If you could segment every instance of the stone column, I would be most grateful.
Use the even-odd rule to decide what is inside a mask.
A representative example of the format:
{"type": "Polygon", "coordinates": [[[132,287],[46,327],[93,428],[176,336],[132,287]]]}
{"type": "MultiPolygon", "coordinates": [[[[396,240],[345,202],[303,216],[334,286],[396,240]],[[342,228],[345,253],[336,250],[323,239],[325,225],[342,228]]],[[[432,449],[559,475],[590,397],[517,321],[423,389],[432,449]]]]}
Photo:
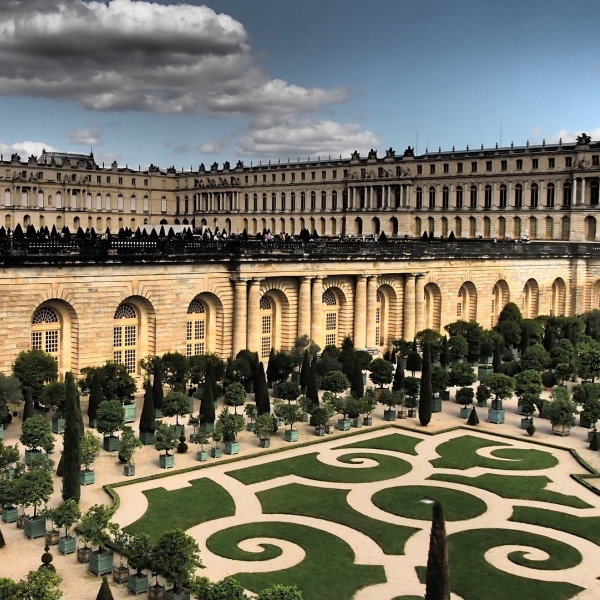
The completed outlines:
{"type": "Polygon", "coordinates": [[[315,277],[313,281],[312,291],[311,314],[311,337],[317,344],[321,346],[323,345],[322,332],[322,307],[323,285],[323,277],[315,277]]]}
{"type": "Polygon", "coordinates": [[[250,281],[250,287],[248,292],[247,319],[248,323],[247,336],[247,348],[253,352],[260,352],[260,329],[261,325],[260,318],[260,279],[254,279],[250,281]]]}
{"type": "Polygon", "coordinates": [[[354,313],[354,343],[356,348],[363,348],[367,346],[366,337],[366,321],[367,299],[367,279],[365,275],[357,276],[355,288],[354,313]]]}
{"type": "Polygon", "coordinates": [[[572,197],[572,204],[573,206],[577,205],[577,179],[573,177],[572,197]]]}
{"type": "Polygon", "coordinates": [[[376,275],[368,276],[367,293],[367,309],[366,318],[367,323],[366,327],[367,335],[367,347],[375,347],[379,346],[379,341],[376,337],[376,318],[377,300],[378,278],[376,275]]]}
{"type": "Polygon", "coordinates": [[[403,336],[406,341],[413,341],[415,334],[415,276],[412,274],[405,274],[404,306],[403,329],[403,336]]]}
{"type": "Polygon", "coordinates": [[[298,337],[305,335],[311,335],[311,277],[301,277],[300,279],[298,309],[298,337]]]}
{"type": "Polygon", "coordinates": [[[247,294],[247,279],[233,280],[234,286],[234,300],[233,323],[233,355],[235,356],[238,352],[246,347],[246,333],[248,328],[247,315],[247,305],[248,301],[247,294]]]}
{"type": "Polygon", "coordinates": [[[586,181],[585,177],[582,177],[581,199],[580,205],[585,205],[586,203],[586,181]]]}
{"type": "Polygon", "coordinates": [[[423,275],[419,274],[416,276],[415,287],[415,334],[424,329],[424,279],[423,275]]]}

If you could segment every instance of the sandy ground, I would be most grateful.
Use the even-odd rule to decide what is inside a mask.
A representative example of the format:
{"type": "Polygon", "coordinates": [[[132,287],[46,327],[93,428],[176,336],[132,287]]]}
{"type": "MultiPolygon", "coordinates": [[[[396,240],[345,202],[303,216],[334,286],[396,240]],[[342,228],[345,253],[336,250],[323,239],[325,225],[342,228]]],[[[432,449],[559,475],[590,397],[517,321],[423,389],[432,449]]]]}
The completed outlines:
{"type": "MultiPolygon", "coordinates": [[[[262,515],[256,492],[296,480],[293,476],[246,487],[227,475],[227,471],[242,467],[241,463],[229,466],[220,459],[209,459],[210,468],[117,488],[122,503],[114,519],[121,527],[132,523],[144,513],[147,505],[143,490],[158,487],[177,489],[200,477],[209,477],[224,487],[236,501],[236,516],[202,524],[188,531],[199,542],[204,568],[201,573],[214,580],[245,570],[275,571],[303,561],[304,551],[294,544],[280,540],[270,540],[283,549],[281,556],[274,560],[248,563],[228,560],[211,554],[204,542],[213,532],[244,522],[282,520],[278,515],[262,515]]],[[[399,479],[369,484],[335,484],[311,481],[312,486],[349,489],[348,502],[355,508],[373,517],[400,524],[415,525],[425,529],[410,539],[404,556],[386,556],[370,538],[359,532],[338,524],[297,516],[285,516],[286,521],[316,526],[345,540],[354,549],[357,563],[384,565],[388,583],[360,590],[355,600],[383,600],[402,594],[422,595],[424,591],[416,576],[414,566],[426,563],[429,527],[426,523],[384,513],[371,504],[371,496],[380,489],[399,484],[399,479]]],[[[573,569],[560,571],[535,570],[516,566],[506,558],[515,547],[500,546],[488,551],[486,559],[497,567],[518,575],[535,579],[568,581],[588,588],[576,600],[590,600],[600,597],[600,549],[589,542],[557,531],[552,536],[577,548],[583,555],[583,562],[573,569]]],[[[350,465],[335,463],[335,457],[343,452],[333,448],[346,443],[344,434],[329,435],[317,446],[299,448],[285,442],[281,430],[272,439],[271,448],[286,446],[290,451],[270,457],[265,456],[254,435],[245,431],[240,434],[241,455],[254,456],[243,463],[243,467],[320,450],[319,460],[344,468],[367,468],[369,463],[350,465]]],[[[18,579],[39,566],[44,544],[43,539],[28,540],[15,525],[0,523],[7,544],[0,552],[0,575],[18,579]]],[[[527,504],[535,507],[541,503],[506,500],[476,488],[440,482],[436,484],[464,490],[480,498],[493,508],[477,518],[462,522],[447,523],[448,534],[476,527],[511,527],[547,535],[542,528],[507,522],[513,504],[527,504]]],[[[66,600],[94,600],[101,580],[87,572],[87,565],[78,564],[75,555],[63,556],[53,546],[54,564],[63,581],[61,586],[66,600]]],[[[548,489],[580,497],[596,508],[584,510],[587,516],[600,516],[600,498],[572,479],[569,475],[585,472],[567,452],[546,448],[560,459],[558,467],[542,472],[555,482],[548,489]]],[[[96,503],[110,504],[111,500],[102,485],[133,479],[125,477],[116,455],[102,451],[95,465],[96,484],[82,488],[81,506],[83,510],[96,503]]],[[[551,434],[549,421],[537,419],[535,441],[575,449],[595,468],[600,470],[600,453],[588,450],[587,430],[575,426],[570,436],[562,438],[551,434]]],[[[419,456],[402,456],[413,464],[412,472],[400,478],[403,485],[422,483],[433,471],[430,460],[437,457],[434,447],[458,434],[448,432],[432,437],[427,436],[418,446],[419,456]]],[[[481,422],[473,431],[476,435],[506,441],[486,436],[486,432],[515,436],[514,447],[531,448],[527,434],[519,428],[520,418],[516,413],[516,399],[506,403],[507,421],[503,426],[485,423],[486,410],[478,410],[481,422]]],[[[158,465],[158,453],[152,445],[137,451],[135,458],[137,478],[165,472],[158,465]]],[[[426,430],[431,432],[465,424],[458,416],[460,406],[452,402],[443,402],[443,413],[435,414],[426,430]]],[[[196,445],[190,444],[190,453],[175,455],[175,470],[198,465],[195,456],[196,445]]],[[[423,430],[416,419],[396,420],[405,435],[419,435],[423,430]]],[[[16,418],[5,432],[5,443],[16,443],[20,431],[20,419],[16,418]]],[[[300,442],[316,440],[313,427],[300,422],[300,442]]],[[[374,431],[365,428],[352,441],[390,434],[390,429],[374,431]]],[[[543,502],[544,507],[575,515],[582,514],[582,509],[554,506],[543,502]]],[[[126,587],[110,583],[115,599],[129,597],[126,587]]],[[[60,502],[61,481],[55,477],[55,490],[49,506],[54,506],[60,502]]],[[[381,405],[374,415],[373,426],[385,424],[381,405]]],[[[247,540],[242,547],[250,552],[265,540],[247,540]]],[[[59,436],[53,459],[58,460],[63,439],[59,436]]],[[[476,468],[460,474],[476,475],[487,471],[476,468]]],[[[526,548],[532,558],[541,555],[538,549],[526,548]]],[[[142,397],[138,396],[138,416],[141,411],[142,397]]],[[[480,451],[485,457],[494,448],[480,451]]],[[[528,472],[510,472],[516,476],[528,472]]],[[[375,454],[387,454],[378,449],[375,454]]]]}

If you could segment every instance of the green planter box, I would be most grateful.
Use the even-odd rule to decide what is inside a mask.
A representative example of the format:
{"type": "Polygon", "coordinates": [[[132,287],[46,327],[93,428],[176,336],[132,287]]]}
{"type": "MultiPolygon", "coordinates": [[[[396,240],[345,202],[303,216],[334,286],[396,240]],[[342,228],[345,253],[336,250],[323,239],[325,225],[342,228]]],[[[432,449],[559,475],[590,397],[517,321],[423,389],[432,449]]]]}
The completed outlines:
{"type": "Polygon", "coordinates": [[[0,440],[1,442],[4,438],[4,425],[2,424],[0,424],[0,440]]]}
{"type": "Polygon", "coordinates": [[[45,536],[46,530],[45,518],[37,516],[39,517],[25,517],[24,522],[24,532],[26,536],[30,539],[34,539],[45,536]]]}
{"type": "Polygon", "coordinates": [[[190,600],[190,594],[181,588],[177,590],[173,589],[165,591],[163,596],[164,600],[190,600]]]}
{"type": "Polygon", "coordinates": [[[96,427],[96,419],[90,418],[88,420],[88,424],[90,428],[95,429],[96,427]]]}
{"type": "Polygon", "coordinates": [[[247,423],[246,426],[246,430],[250,432],[254,432],[255,428],[255,423],[247,423]]]}
{"type": "Polygon", "coordinates": [[[350,419],[338,419],[337,429],[341,431],[349,431],[351,428],[351,423],[350,419]]]}
{"type": "Polygon", "coordinates": [[[155,435],[153,431],[151,432],[140,432],[139,437],[140,441],[145,445],[153,445],[154,443],[154,439],[155,435]]]}
{"type": "Polygon", "coordinates": [[[520,428],[526,430],[532,422],[532,419],[528,418],[523,418],[521,419],[520,428]]]}
{"type": "Polygon", "coordinates": [[[487,400],[483,401],[478,401],[477,403],[477,407],[482,408],[487,408],[487,400]]]}
{"type": "Polygon", "coordinates": [[[395,421],[397,417],[397,411],[395,410],[391,410],[387,409],[385,410],[384,411],[384,420],[387,421],[395,421]]]}
{"type": "Polygon", "coordinates": [[[105,451],[112,452],[118,450],[119,442],[119,436],[105,436],[103,439],[103,447],[105,451]]]}
{"type": "Polygon", "coordinates": [[[459,417],[465,419],[467,419],[468,418],[471,411],[471,408],[469,407],[462,407],[460,410],[459,417]]]}
{"type": "Polygon", "coordinates": [[[173,468],[174,466],[174,455],[168,454],[162,455],[162,453],[159,457],[159,466],[164,469],[173,468]]]}
{"type": "Polygon", "coordinates": [[[104,550],[101,552],[95,551],[90,554],[89,563],[89,571],[97,576],[101,576],[112,573],[113,569],[114,555],[112,551],[104,550]]]}
{"type": "Polygon", "coordinates": [[[434,413],[438,413],[442,411],[442,398],[433,398],[433,402],[432,411],[434,413]]]}
{"type": "Polygon", "coordinates": [[[308,414],[310,413],[303,413],[301,419],[302,422],[309,422],[310,415],[308,414]]]}
{"type": "Polygon", "coordinates": [[[125,423],[128,423],[135,422],[136,418],[136,404],[134,403],[132,404],[125,404],[123,405],[125,412],[125,423]]]}
{"type": "Polygon", "coordinates": [[[359,417],[358,418],[352,419],[352,427],[357,428],[361,428],[363,424],[363,419],[359,417]]]}
{"type": "Polygon", "coordinates": [[[315,429],[315,435],[319,437],[323,437],[325,434],[325,430],[324,426],[316,426],[315,429]]]}
{"type": "Polygon", "coordinates": [[[372,421],[373,423],[372,416],[368,416],[363,418],[363,425],[366,426],[372,426],[372,421]]]}
{"type": "Polygon", "coordinates": [[[61,418],[53,418],[52,421],[52,429],[53,433],[57,434],[61,434],[64,433],[65,423],[65,419],[61,418]]]}
{"type": "Polygon", "coordinates": [[[270,446],[270,438],[263,438],[259,440],[259,446],[263,448],[269,448],[270,446]]]}
{"type": "Polygon", "coordinates": [[[284,422],[282,418],[277,417],[277,427],[279,428],[283,426],[284,422]]]}
{"type": "Polygon", "coordinates": [[[80,483],[85,486],[88,485],[95,483],[95,472],[92,470],[83,470],[85,471],[80,471],[80,483]]]}
{"type": "Polygon", "coordinates": [[[24,461],[26,465],[28,465],[35,461],[37,457],[42,455],[42,454],[41,450],[26,450],[25,453],[24,461]]]}
{"type": "Polygon", "coordinates": [[[197,460],[201,462],[204,462],[208,460],[208,452],[204,451],[197,451],[196,456],[197,460]]]}
{"type": "Polygon", "coordinates": [[[3,508],[2,513],[2,521],[6,523],[12,523],[17,521],[18,517],[18,508],[3,508]]]}
{"type": "Polygon", "coordinates": [[[493,366],[487,365],[479,365],[477,371],[477,379],[480,381],[485,377],[488,375],[493,374],[493,366]]]}
{"type": "Polygon", "coordinates": [[[164,417],[164,416],[161,409],[155,409],[155,417],[156,419],[160,419],[164,417]]]}
{"type": "Polygon", "coordinates": [[[496,424],[503,424],[505,421],[505,409],[494,409],[490,408],[488,411],[488,422],[496,424]]]}
{"type": "Polygon", "coordinates": [[[211,450],[211,456],[214,458],[220,458],[222,455],[222,449],[219,447],[212,447],[211,450]]]}
{"type": "Polygon", "coordinates": [[[299,434],[298,430],[291,429],[293,430],[285,430],[284,434],[284,438],[286,442],[297,442],[299,434]]]}
{"type": "Polygon", "coordinates": [[[134,476],[135,474],[135,465],[127,464],[125,465],[124,466],[124,475],[127,476],[134,476]]]}
{"type": "Polygon", "coordinates": [[[579,426],[587,429],[591,429],[592,425],[592,423],[587,419],[581,415],[580,414],[579,421],[579,426]]]}
{"type": "Polygon", "coordinates": [[[202,431],[206,431],[206,432],[215,430],[214,429],[214,422],[212,423],[200,423],[199,428],[202,431]]]}
{"type": "Polygon", "coordinates": [[[60,553],[64,555],[75,553],[76,549],[76,538],[72,536],[67,537],[63,537],[59,538],[58,548],[60,553]]]}
{"type": "Polygon", "coordinates": [[[136,574],[130,576],[127,582],[127,589],[131,592],[136,595],[143,593],[147,593],[149,588],[149,583],[148,576],[143,574],[139,576],[136,574]]]}
{"type": "Polygon", "coordinates": [[[445,390],[441,392],[441,399],[444,401],[449,401],[450,399],[450,392],[449,390],[445,390]]]}
{"type": "Polygon", "coordinates": [[[240,449],[240,443],[236,441],[234,442],[225,442],[225,453],[229,455],[234,455],[239,453],[240,449]]]}

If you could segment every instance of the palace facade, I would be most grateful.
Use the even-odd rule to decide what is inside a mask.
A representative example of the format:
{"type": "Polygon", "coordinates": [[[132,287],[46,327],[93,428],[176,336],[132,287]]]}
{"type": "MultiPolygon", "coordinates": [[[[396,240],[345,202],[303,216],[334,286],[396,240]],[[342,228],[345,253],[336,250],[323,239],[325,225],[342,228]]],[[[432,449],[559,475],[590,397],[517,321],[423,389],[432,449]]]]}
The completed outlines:
{"type": "Polygon", "coordinates": [[[410,147],[399,157],[390,148],[381,159],[374,150],[365,158],[325,159],[244,166],[241,162],[188,171],[100,167],[91,155],[44,153],[25,162],[16,156],[0,163],[0,188],[4,190],[4,226],[14,228],[16,224],[104,230],[164,224],[193,224],[252,234],[264,230],[297,234],[304,227],[322,236],[387,234],[388,242],[371,242],[360,239],[306,242],[212,242],[173,240],[4,240],[1,252],[0,330],[5,341],[0,366],[7,373],[18,352],[36,346],[56,356],[62,374],[113,359],[125,363],[131,372],[140,375],[140,358],[175,350],[191,355],[212,350],[225,357],[247,347],[266,358],[271,347],[288,349],[298,335],[308,334],[320,344],[339,343],[350,334],[359,348],[383,348],[398,338],[412,339],[417,331],[427,327],[439,330],[458,318],[473,319],[492,327],[502,307],[511,300],[520,305],[528,318],[541,314],[574,314],[600,306],[600,244],[595,244],[600,172],[600,144],[582,133],[576,143],[429,153],[416,157],[410,147]],[[419,239],[424,231],[445,239],[426,242],[419,239]],[[526,236],[533,242],[525,244],[506,241],[526,236]]]}

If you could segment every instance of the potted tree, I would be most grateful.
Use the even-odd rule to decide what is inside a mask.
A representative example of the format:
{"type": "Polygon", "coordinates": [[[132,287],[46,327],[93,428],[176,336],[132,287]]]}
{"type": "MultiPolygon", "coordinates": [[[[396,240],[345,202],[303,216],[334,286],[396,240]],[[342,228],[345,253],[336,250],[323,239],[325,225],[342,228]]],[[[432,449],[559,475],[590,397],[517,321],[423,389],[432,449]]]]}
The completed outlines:
{"type": "Polygon", "coordinates": [[[189,596],[184,587],[189,583],[197,568],[201,566],[198,544],[192,537],[180,530],[171,530],[162,535],[154,549],[152,555],[153,568],[174,586],[170,590],[165,591],[163,598],[167,600],[189,600],[189,596]]]}
{"type": "Polygon", "coordinates": [[[253,432],[255,428],[255,424],[254,421],[258,415],[258,411],[255,403],[246,403],[244,411],[249,420],[246,426],[247,431],[253,432]]]}
{"type": "Polygon", "coordinates": [[[123,556],[127,559],[128,566],[136,570],[134,574],[128,576],[127,583],[128,590],[136,595],[148,592],[149,586],[148,576],[143,571],[151,568],[151,560],[153,548],[151,543],[150,538],[147,534],[133,534],[121,533],[122,539],[121,547],[123,556]]]}
{"type": "Polygon", "coordinates": [[[244,428],[244,418],[240,415],[230,413],[228,407],[225,406],[220,414],[216,424],[216,429],[220,431],[223,440],[225,444],[225,453],[231,455],[238,454],[240,449],[240,445],[237,441],[237,436],[244,428]]]}
{"type": "Polygon", "coordinates": [[[588,442],[591,442],[593,436],[597,429],[596,425],[598,420],[600,419],[600,399],[592,397],[587,400],[583,405],[580,415],[580,425],[585,422],[591,430],[588,433],[588,442]]]}
{"type": "Polygon", "coordinates": [[[125,412],[122,404],[117,400],[105,400],[100,403],[97,411],[96,420],[96,428],[99,433],[103,434],[103,446],[106,451],[112,452],[118,449],[119,440],[118,436],[113,435],[118,431],[122,429],[124,425],[125,412]]]}
{"type": "Polygon", "coordinates": [[[592,422],[587,419],[588,412],[583,410],[590,401],[597,400],[600,398],[600,384],[592,383],[583,383],[583,384],[575,386],[573,390],[573,399],[582,409],[580,416],[579,424],[581,427],[592,428],[592,422]]]}
{"type": "Polygon", "coordinates": [[[45,535],[45,543],[48,547],[56,545],[59,543],[59,539],[60,533],[56,527],[56,523],[54,522],[52,510],[46,507],[41,511],[41,515],[47,523],[49,520],[51,524],[51,528],[46,530],[45,535]]]}
{"type": "Polygon", "coordinates": [[[226,406],[234,406],[234,414],[237,415],[237,408],[244,405],[246,401],[247,393],[244,387],[241,383],[235,382],[228,385],[225,392],[224,399],[226,406]]]}
{"type": "Polygon", "coordinates": [[[551,371],[544,371],[541,375],[542,383],[546,391],[551,391],[554,386],[557,382],[557,376],[551,371]]]}
{"type": "Polygon", "coordinates": [[[194,433],[190,434],[189,439],[191,443],[196,443],[196,438],[200,424],[200,416],[190,416],[188,420],[188,425],[193,427],[193,432],[194,433]]]}
{"type": "Polygon", "coordinates": [[[363,425],[368,426],[372,426],[372,414],[375,410],[377,406],[378,401],[373,392],[372,388],[367,390],[362,398],[361,414],[364,414],[363,425]]]}
{"type": "Polygon", "coordinates": [[[553,434],[561,436],[566,436],[570,434],[571,427],[577,410],[577,405],[571,398],[568,393],[564,388],[558,387],[552,393],[549,401],[545,407],[545,413],[552,425],[552,430],[553,434]]]}
{"type": "Polygon", "coordinates": [[[474,397],[474,391],[472,387],[462,387],[457,390],[456,395],[456,402],[464,405],[460,410],[460,417],[465,419],[469,417],[470,410],[469,406],[472,402],[474,397]]]}
{"type": "Polygon", "coordinates": [[[442,408],[442,400],[450,398],[447,389],[449,382],[449,375],[445,368],[438,366],[433,366],[431,370],[431,381],[432,391],[434,395],[432,412],[441,412],[442,408]]]}
{"type": "Polygon", "coordinates": [[[308,422],[314,407],[314,403],[309,397],[305,395],[301,395],[297,400],[297,404],[302,409],[302,413],[301,422],[308,422]]]}
{"type": "Polygon", "coordinates": [[[69,535],[69,529],[77,523],[81,516],[81,512],[79,506],[75,500],[71,498],[64,501],[55,508],[51,510],[52,519],[56,526],[60,528],[64,527],[65,535],[58,539],[59,552],[64,555],[74,553],[76,549],[76,537],[69,535]]]}
{"type": "Polygon", "coordinates": [[[257,416],[254,431],[255,434],[259,440],[260,447],[266,448],[270,447],[270,439],[274,429],[274,424],[270,414],[265,414],[257,416]]]}
{"type": "Polygon", "coordinates": [[[314,408],[312,414],[312,421],[315,426],[315,434],[319,437],[323,437],[325,433],[325,426],[334,414],[334,410],[328,405],[322,405],[314,408]]]}
{"type": "Polygon", "coordinates": [[[47,384],[44,388],[42,394],[41,401],[46,408],[54,411],[52,419],[52,431],[56,434],[60,434],[64,432],[65,423],[63,411],[64,410],[65,394],[65,383],[56,381],[47,384]]]}
{"type": "Polygon", "coordinates": [[[175,430],[164,423],[160,422],[155,433],[154,447],[160,452],[164,450],[165,454],[159,454],[159,466],[165,469],[174,467],[174,455],[168,452],[172,450],[177,446],[177,435],[175,430]]]}
{"type": "Polygon", "coordinates": [[[450,337],[448,342],[449,348],[449,352],[452,363],[454,365],[463,363],[467,355],[469,350],[469,346],[467,340],[461,335],[455,335],[450,337]]]}
{"type": "Polygon", "coordinates": [[[17,506],[18,502],[17,480],[15,479],[0,478],[0,506],[2,509],[2,521],[5,523],[10,523],[17,522],[18,516],[18,510],[17,506]]]}
{"type": "Polygon", "coordinates": [[[477,407],[483,408],[487,406],[487,402],[491,395],[490,389],[484,385],[480,383],[477,387],[476,391],[477,407]]]}
{"type": "Polygon", "coordinates": [[[477,377],[479,381],[489,374],[494,372],[491,362],[493,356],[494,346],[491,340],[485,338],[481,341],[480,350],[480,363],[478,366],[478,372],[477,377]]]}
{"type": "Polygon", "coordinates": [[[539,372],[535,370],[525,370],[515,376],[515,394],[519,400],[521,413],[524,417],[521,421],[521,429],[527,429],[532,422],[532,416],[536,406],[539,401],[542,390],[542,385],[541,376],[539,372]]]}
{"type": "Polygon", "coordinates": [[[513,378],[507,375],[498,373],[494,373],[485,377],[482,382],[490,391],[494,397],[492,401],[490,409],[488,409],[488,420],[490,423],[501,424],[505,422],[505,410],[503,407],[503,401],[512,397],[515,387],[515,382],[513,378]]]}
{"type": "Polygon", "coordinates": [[[199,431],[195,436],[193,441],[197,444],[201,445],[201,450],[196,452],[196,457],[198,461],[203,462],[207,461],[208,457],[208,453],[204,449],[204,445],[208,444],[210,439],[209,433],[205,431],[199,431]]]}
{"type": "Polygon", "coordinates": [[[402,390],[397,391],[385,390],[379,395],[378,402],[387,407],[384,411],[384,420],[389,421],[395,421],[397,414],[395,408],[403,403],[404,399],[404,394],[402,390]]]}
{"type": "Polygon", "coordinates": [[[210,432],[210,436],[215,445],[211,449],[211,456],[214,458],[220,458],[222,455],[222,449],[219,445],[223,438],[222,432],[216,428],[210,432]]]}
{"type": "Polygon", "coordinates": [[[81,485],[87,485],[95,483],[95,473],[91,468],[99,455],[101,449],[101,445],[99,440],[92,431],[86,431],[83,435],[81,441],[81,447],[80,451],[81,463],[84,467],[84,470],[80,472],[80,479],[81,485]]]}
{"type": "Polygon", "coordinates": [[[351,394],[348,400],[348,407],[349,415],[351,419],[351,424],[353,428],[361,428],[363,424],[363,419],[360,415],[364,412],[363,407],[364,403],[363,401],[363,397],[357,398],[351,394]]]}
{"type": "Polygon", "coordinates": [[[52,433],[51,426],[44,416],[37,414],[27,419],[22,425],[22,429],[20,439],[21,443],[28,448],[25,452],[25,464],[28,465],[36,461],[36,457],[40,456],[44,449],[48,455],[53,451],[55,441],[52,433]]]}
{"type": "Polygon", "coordinates": [[[111,541],[111,537],[117,533],[119,529],[118,525],[111,522],[113,511],[104,505],[93,505],[83,514],[76,528],[76,532],[87,542],[99,548],[89,553],[89,571],[99,577],[113,572],[114,553],[105,546],[111,541]]]}
{"type": "Polygon", "coordinates": [[[409,417],[413,417],[418,403],[417,398],[420,392],[420,379],[413,377],[405,377],[403,384],[405,399],[404,401],[409,413],[409,417]]]}
{"type": "Polygon", "coordinates": [[[37,514],[37,508],[42,504],[46,504],[49,500],[53,490],[53,482],[51,473],[45,469],[37,466],[32,466],[17,479],[17,491],[20,504],[25,508],[33,506],[34,511],[32,516],[24,515],[24,532],[27,537],[31,539],[45,536],[46,530],[45,517],[37,514]]]}
{"type": "Polygon", "coordinates": [[[299,433],[298,430],[293,428],[293,424],[301,420],[303,412],[302,408],[295,403],[287,403],[280,399],[274,399],[274,411],[276,415],[282,419],[285,424],[290,426],[290,429],[284,431],[284,439],[288,442],[297,442],[299,433]]]}
{"type": "Polygon", "coordinates": [[[133,458],[136,450],[144,446],[144,445],[137,437],[132,427],[124,425],[121,438],[119,442],[119,457],[125,459],[126,463],[124,466],[124,474],[127,476],[131,476],[135,475],[135,466],[133,463],[133,458]]]}
{"type": "Polygon", "coordinates": [[[387,385],[393,382],[394,368],[390,362],[383,359],[374,359],[369,366],[370,378],[374,385],[378,386],[381,391],[384,385],[387,385]]]}
{"type": "Polygon", "coordinates": [[[179,424],[179,416],[185,417],[183,416],[190,414],[190,404],[188,396],[184,392],[170,391],[164,398],[162,406],[162,412],[165,417],[176,417],[176,422],[174,426],[172,426],[176,433],[176,437],[183,435],[185,428],[183,424],[179,424]]]}
{"type": "Polygon", "coordinates": [[[349,400],[351,397],[350,395],[341,397],[327,390],[323,396],[323,403],[331,407],[335,414],[341,414],[343,419],[338,419],[337,429],[343,431],[348,431],[351,427],[351,421],[347,417],[350,411],[349,400]]]}

